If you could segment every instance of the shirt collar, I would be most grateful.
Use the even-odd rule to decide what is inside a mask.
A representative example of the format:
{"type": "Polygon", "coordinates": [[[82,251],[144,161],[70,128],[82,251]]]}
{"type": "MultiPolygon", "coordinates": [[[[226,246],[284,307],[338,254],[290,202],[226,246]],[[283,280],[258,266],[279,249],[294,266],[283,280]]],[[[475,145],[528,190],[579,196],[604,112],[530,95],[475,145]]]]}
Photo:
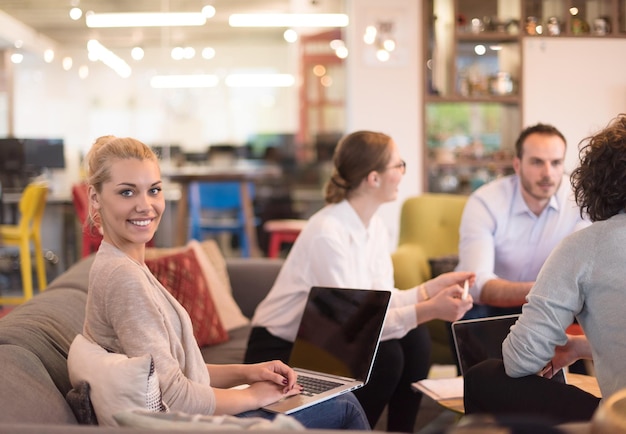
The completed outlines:
{"type": "MultiPolygon", "coordinates": [[[[518,214],[527,213],[534,215],[526,203],[522,195],[522,189],[521,182],[519,176],[515,175],[515,184],[514,193],[513,208],[512,210],[514,214],[518,214]]],[[[563,179],[559,187],[556,191],[551,197],[547,207],[548,209],[552,209],[556,211],[560,210],[560,205],[558,199],[559,193],[566,185],[563,179]]]]}
{"type": "Polygon", "coordinates": [[[344,200],[337,204],[337,206],[340,211],[341,216],[346,225],[349,235],[359,244],[364,244],[370,236],[370,231],[372,231],[373,226],[370,221],[369,228],[366,228],[357,213],[347,200],[344,200]]]}

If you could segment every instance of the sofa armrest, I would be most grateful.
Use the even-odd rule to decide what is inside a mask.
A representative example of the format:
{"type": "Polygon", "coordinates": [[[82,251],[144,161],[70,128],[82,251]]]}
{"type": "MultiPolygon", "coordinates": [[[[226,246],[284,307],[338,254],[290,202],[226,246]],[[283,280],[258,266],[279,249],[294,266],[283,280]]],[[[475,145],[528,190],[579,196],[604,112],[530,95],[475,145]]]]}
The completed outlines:
{"type": "Polygon", "coordinates": [[[257,306],[270,290],[284,261],[281,259],[259,258],[233,258],[226,258],[226,263],[234,298],[243,313],[246,317],[251,318],[257,306]]]}
{"type": "Polygon", "coordinates": [[[392,259],[394,271],[394,282],[396,287],[400,289],[406,289],[411,288],[431,278],[431,271],[427,256],[422,247],[416,244],[404,244],[399,246],[397,250],[392,253],[392,259]]]}

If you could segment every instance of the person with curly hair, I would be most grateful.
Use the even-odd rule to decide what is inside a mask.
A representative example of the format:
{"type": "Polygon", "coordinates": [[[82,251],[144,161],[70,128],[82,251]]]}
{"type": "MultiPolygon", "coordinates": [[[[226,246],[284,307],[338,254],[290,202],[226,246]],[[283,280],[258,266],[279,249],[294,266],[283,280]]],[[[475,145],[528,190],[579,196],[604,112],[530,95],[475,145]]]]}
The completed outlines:
{"type": "Polygon", "coordinates": [[[549,256],[528,296],[520,317],[503,343],[503,360],[489,360],[473,367],[465,374],[465,413],[522,414],[546,417],[557,423],[591,419],[601,400],[573,386],[549,380],[556,372],[583,358],[592,360],[602,396],[607,397],[626,386],[626,375],[623,368],[626,357],[626,339],[622,336],[626,325],[624,310],[626,303],[626,173],[626,114],[619,114],[606,128],[581,141],[580,164],[571,175],[576,201],[583,212],[588,214],[594,224],[565,238],[549,256]],[[576,318],[584,331],[584,336],[569,336],[565,330],[576,318]]]}
{"type": "Polygon", "coordinates": [[[464,280],[474,281],[474,273],[460,271],[443,274],[415,288],[404,290],[394,289],[393,267],[387,230],[377,211],[380,205],[395,200],[406,166],[393,139],[384,133],[369,131],[356,131],[342,138],[336,147],[333,158],[334,171],[326,186],[326,206],[312,216],[292,247],[272,289],[257,308],[252,321],[253,329],[249,339],[245,362],[252,363],[269,358],[287,361],[295,338],[309,291],[314,286],[323,286],[392,291],[392,299],[372,373],[367,384],[354,392],[366,413],[371,426],[375,426],[384,408],[388,406],[387,431],[413,432],[422,394],[411,389],[411,383],[426,378],[430,367],[430,337],[426,328],[419,325],[436,318],[453,321],[463,316],[472,306],[472,297],[461,298],[464,280]]]}

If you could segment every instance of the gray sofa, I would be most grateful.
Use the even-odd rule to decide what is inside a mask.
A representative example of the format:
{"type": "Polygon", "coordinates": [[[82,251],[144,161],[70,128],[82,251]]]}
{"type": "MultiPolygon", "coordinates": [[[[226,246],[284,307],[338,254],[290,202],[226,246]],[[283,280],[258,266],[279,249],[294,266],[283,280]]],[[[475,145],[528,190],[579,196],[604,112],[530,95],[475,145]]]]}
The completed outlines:
{"type": "MultiPolygon", "coordinates": [[[[67,392],[71,389],[67,369],[67,355],[70,344],[77,333],[81,332],[84,318],[84,309],[86,301],[88,272],[93,261],[93,255],[75,264],[49,284],[48,289],[17,308],[0,320],[0,369],[2,381],[0,388],[0,432],[56,432],[54,426],[58,426],[58,432],[90,431],[93,427],[79,426],[73,413],[65,399],[67,392]]],[[[263,258],[253,259],[228,258],[227,266],[234,297],[245,316],[251,317],[256,306],[270,288],[283,261],[263,258]]],[[[249,330],[247,326],[232,331],[228,342],[201,349],[206,361],[212,363],[242,363],[249,330]]],[[[105,428],[96,427],[99,431],[105,428]]]]}
{"type": "MultiPolygon", "coordinates": [[[[87,278],[93,257],[89,257],[77,263],[53,281],[46,290],[28,302],[18,307],[0,320],[0,432],[29,434],[42,433],[117,433],[131,429],[79,425],[64,397],[71,388],[67,370],[67,357],[69,346],[76,334],[82,330],[86,297],[87,278]]],[[[281,260],[263,258],[251,259],[229,258],[226,263],[235,299],[246,317],[251,317],[255,308],[269,290],[282,264],[281,260]]],[[[229,342],[201,349],[206,361],[213,363],[242,362],[249,331],[249,326],[231,331],[229,342]]],[[[587,424],[574,424],[563,432],[581,434],[589,432],[587,424]]],[[[327,430],[308,430],[312,434],[329,434],[327,430]]],[[[133,433],[141,434],[151,432],[143,429],[132,429],[133,433]]],[[[455,428],[449,428],[446,433],[456,432],[455,428]]],[[[194,433],[188,428],[185,432],[194,433]]]]}

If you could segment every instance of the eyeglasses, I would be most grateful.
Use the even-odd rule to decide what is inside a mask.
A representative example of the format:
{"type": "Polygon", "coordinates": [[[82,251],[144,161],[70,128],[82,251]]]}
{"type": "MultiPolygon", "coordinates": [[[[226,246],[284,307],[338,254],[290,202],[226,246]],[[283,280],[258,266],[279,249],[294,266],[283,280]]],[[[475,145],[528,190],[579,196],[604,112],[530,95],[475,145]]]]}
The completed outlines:
{"type": "Polygon", "coordinates": [[[386,168],[389,169],[400,169],[401,173],[404,174],[406,173],[406,162],[403,160],[401,160],[401,162],[395,165],[393,165],[386,168]]]}

